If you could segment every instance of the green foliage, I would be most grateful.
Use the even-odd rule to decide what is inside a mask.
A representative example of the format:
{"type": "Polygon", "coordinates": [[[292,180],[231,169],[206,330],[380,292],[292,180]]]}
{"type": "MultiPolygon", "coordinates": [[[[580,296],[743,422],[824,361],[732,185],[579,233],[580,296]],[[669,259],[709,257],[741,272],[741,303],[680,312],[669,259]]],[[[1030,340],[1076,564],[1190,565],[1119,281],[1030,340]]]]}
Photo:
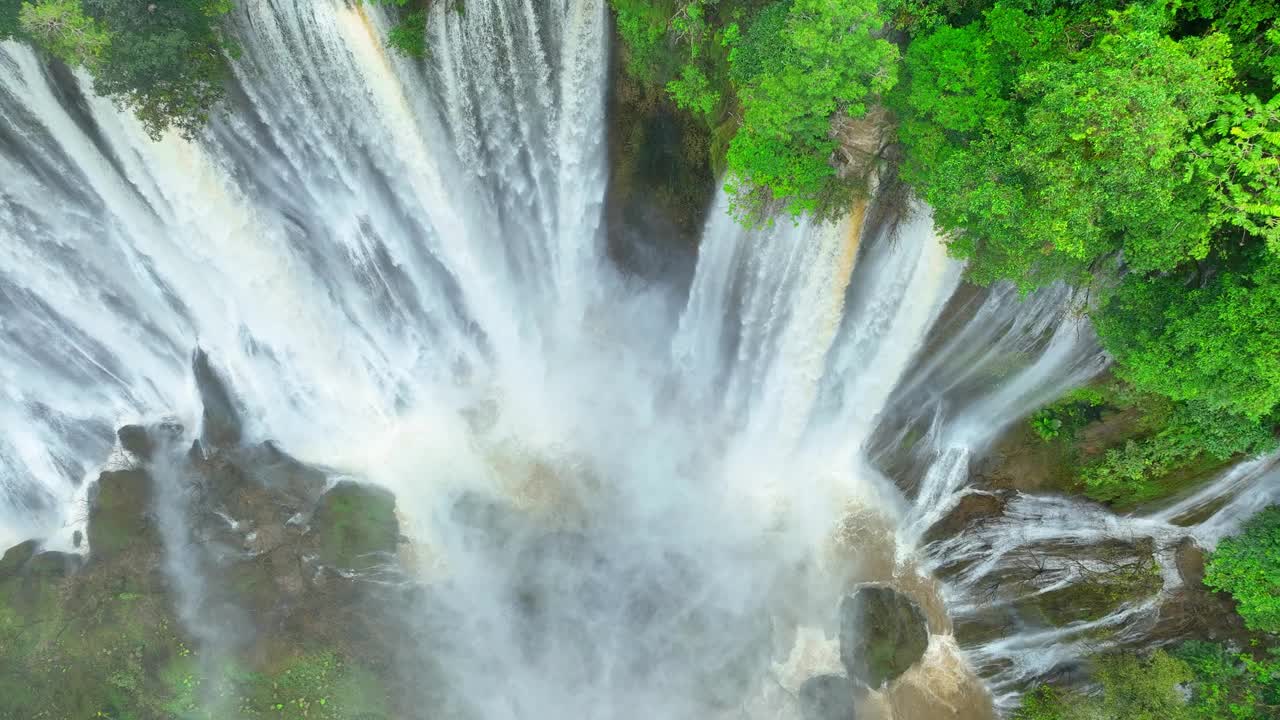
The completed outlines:
{"type": "Polygon", "coordinates": [[[1089,387],[1081,387],[1071,392],[1052,404],[1036,412],[1030,419],[1032,429],[1038,437],[1047,442],[1061,438],[1069,441],[1074,438],[1076,433],[1086,425],[1099,417],[1100,410],[1106,401],[1105,395],[1099,390],[1089,387]]]}
{"type": "Polygon", "coordinates": [[[1198,720],[1267,720],[1280,714],[1280,650],[1272,649],[1270,657],[1259,660],[1245,653],[1232,653],[1219,644],[1200,641],[1189,641],[1178,648],[1175,654],[1191,668],[1194,678],[1190,703],[1192,716],[1198,720]]]}
{"type": "Polygon", "coordinates": [[[1083,468],[1081,475],[1088,496],[1099,501],[1130,505],[1155,499],[1167,493],[1157,482],[1171,472],[1205,458],[1220,462],[1238,455],[1262,452],[1273,448],[1275,443],[1269,427],[1255,420],[1194,402],[1173,404],[1167,415],[1158,419],[1159,429],[1149,436],[1126,441],[1122,447],[1107,450],[1102,459],[1083,468]]]}
{"type": "Polygon", "coordinates": [[[1190,680],[1192,676],[1189,667],[1182,661],[1162,651],[1156,651],[1146,660],[1130,655],[1115,655],[1098,660],[1094,675],[1103,688],[1102,698],[1095,700],[1106,716],[1131,720],[1175,720],[1188,717],[1186,705],[1178,689],[1179,685],[1190,680]]]}
{"type": "Polygon", "coordinates": [[[840,115],[858,117],[865,113],[868,100],[888,90],[895,81],[896,46],[874,35],[883,26],[875,0],[782,0],[765,4],[751,0],[697,0],[673,1],[611,0],[629,74],[647,83],[664,87],[679,107],[702,116],[719,139],[712,144],[712,165],[724,166],[738,215],[747,222],[764,222],[776,211],[836,213],[851,202],[850,188],[836,176],[831,157],[837,145],[831,138],[832,119],[840,115]]]}
{"type": "Polygon", "coordinates": [[[1238,604],[1238,612],[1250,629],[1273,633],[1280,632],[1280,506],[1271,506],[1250,519],[1240,535],[1223,539],[1211,556],[1206,568],[1205,585],[1214,589],[1230,593],[1238,604]]]}
{"type": "Polygon", "coordinates": [[[384,691],[377,680],[365,670],[351,665],[332,652],[322,651],[295,657],[283,669],[270,675],[247,674],[237,686],[236,692],[241,698],[241,713],[248,717],[281,718],[285,720],[380,720],[391,717],[384,691]]]}
{"type": "MultiPolygon", "coordinates": [[[[1142,393],[1170,399],[1180,409],[1169,422],[1108,451],[1083,472],[1091,496],[1120,502],[1162,494],[1155,480],[1180,468],[1269,447],[1280,400],[1280,282],[1280,99],[1273,82],[1280,76],[1280,4],[1215,0],[1175,3],[1108,0],[890,0],[885,6],[897,26],[915,33],[904,56],[904,79],[889,101],[901,119],[900,136],[907,154],[900,175],[929,202],[954,254],[969,261],[969,277],[980,284],[1009,279],[1025,291],[1058,279],[1085,286],[1120,269],[1121,280],[1099,283],[1107,288],[1093,317],[1105,346],[1116,359],[1115,373],[1142,393]]],[[[1032,418],[1033,429],[1046,440],[1069,437],[1071,420],[1047,409],[1032,418]]]]}
{"type": "Polygon", "coordinates": [[[21,28],[26,35],[52,53],[72,65],[81,65],[93,70],[100,66],[100,61],[110,44],[111,38],[107,30],[94,18],[85,14],[79,0],[39,0],[35,5],[25,1],[21,6],[20,17],[21,28]]]}
{"type": "Polygon", "coordinates": [[[681,68],[680,77],[667,83],[667,90],[679,107],[706,115],[713,115],[721,101],[721,94],[712,87],[706,76],[700,68],[694,65],[686,65],[681,68]]]}
{"type": "Polygon", "coordinates": [[[325,563],[342,568],[366,569],[386,561],[381,555],[395,550],[399,535],[394,496],[382,489],[345,481],[339,483],[322,497],[313,517],[313,524],[319,540],[320,559],[325,563]]]}
{"type": "Polygon", "coordinates": [[[972,277],[980,283],[1009,278],[1028,288],[1056,278],[1078,279],[1099,260],[1122,251],[1130,268],[1141,271],[1168,270],[1185,261],[1205,257],[1209,247],[1208,192],[1192,176],[1190,134],[1211,118],[1231,73],[1225,36],[1174,40],[1162,34],[1160,13],[1137,6],[1111,17],[1094,43],[1078,49],[1064,40],[1061,19],[1033,20],[1020,12],[998,8],[986,14],[983,25],[941,29],[916,41],[908,55],[909,89],[898,102],[908,119],[903,136],[913,157],[906,177],[921,187],[936,211],[935,220],[953,235],[952,252],[971,261],[972,277]]]}
{"type": "Polygon", "coordinates": [[[1102,658],[1096,663],[1095,678],[1102,687],[1101,692],[1092,694],[1082,690],[1068,691],[1042,685],[1023,695],[1020,707],[1011,714],[1012,720],[1268,720],[1280,710],[1280,651],[1273,650],[1268,659],[1258,660],[1247,654],[1230,652],[1219,644],[1191,640],[1171,654],[1156,652],[1146,661],[1133,655],[1115,655],[1102,658]],[[1183,687],[1189,692],[1189,699],[1183,700],[1183,687]]]}
{"type": "Polygon", "coordinates": [[[1064,425],[1063,420],[1050,411],[1042,410],[1034,414],[1030,421],[1031,426],[1034,432],[1043,440],[1047,442],[1058,438],[1062,433],[1064,425]]]}
{"type": "Polygon", "coordinates": [[[1280,26],[1280,4],[1270,2],[1231,0],[1188,0],[1182,9],[1183,14],[1208,21],[1212,28],[1228,35],[1232,42],[1232,56],[1235,67],[1244,78],[1260,85],[1280,74],[1280,53],[1275,52],[1277,41],[1272,35],[1280,26]]]}
{"type": "Polygon", "coordinates": [[[848,204],[847,191],[840,187],[828,158],[836,147],[830,136],[830,119],[839,112],[858,118],[866,112],[867,97],[888,91],[896,81],[897,47],[872,35],[883,24],[873,0],[793,0],[781,33],[787,64],[768,64],[738,91],[744,109],[742,127],[729,146],[727,158],[730,173],[729,186],[736,196],[734,207],[741,217],[762,220],[781,207],[793,214],[827,210],[848,204]]]}
{"type": "Polygon", "coordinates": [[[22,0],[0,0],[0,41],[17,37],[21,34],[20,15],[22,0]]]}
{"type": "Polygon", "coordinates": [[[418,10],[407,15],[391,28],[387,37],[387,43],[389,47],[409,57],[421,58],[426,56],[427,52],[426,36],[427,14],[426,10],[418,10]]]}
{"type": "Polygon", "coordinates": [[[1192,679],[1191,669],[1185,662],[1162,651],[1155,651],[1148,659],[1126,654],[1105,656],[1094,661],[1094,678],[1101,686],[1101,692],[1089,694],[1079,691],[1061,691],[1045,685],[1023,696],[1021,707],[1011,715],[1014,720],[1189,720],[1193,717],[1178,687],[1192,679]]]}
{"type": "Polygon", "coordinates": [[[735,85],[740,87],[747,86],[771,67],[783,66],[791,61],[791,47],[784,35],[792,6],[790,0],[782,0],[768,5],[753,17],[747,30],[729,53],[730,77],[735,85]]]}
{"type": "Polygon", "coordinates": [[[1064,694],[1052,686],[1046,685],[1041,685],[1034,690],[1023,695],[1019,708],[1011,714],[1011,720],[1067,720],[1067,707],[1064,701],[1064,694]]]}
{"type": "Polygon", "coordinates": [[[1193,139],[1195,149],[1201,156],[1201,174],[1209,179],[1213,202],[1208,220],[1216,226],[1233,226],[1266,242],[1273,253],[1280,253],[1280,93],[1265,103],[1254,96],[1243,97],[1232,95],[1224,98],[1221,112],[1204,135],[1193,139]]]}
{"type": "Polygon", "coordinates": [[[69,63],[84,66],[93,75],[95,91],[115,99],[136,114],[149,134],[157,138],[171,127],[190,137],[200,130],[225,97],[229,58],[237,51],[221,30],[221,19],[233,9],[230,0],[174,0],[162,3],[146,3],[133,0],[39,0],[23,3],[20,17],[23,34],[41,47],[69,63]]]}
{"type": "Polygon", "coordinates": [[[639,79],[652,82],[656,80],[663,61],[663,41],[667,33],[667,27],[671,12],[670,2],[654,2],[650,0],[609,0],[616,16],[616,27],[625,49],[625,61],[628,72],[639,79]]]}
{"type": "Polygon", "coordinates": [[[1117,360],[1116,373],[1143,390],[1158,393],[1177,400],[1196,401],[1208,407],[1258,420],[1270,414],[1280,401],[1280,331],[1280,256],[1255,251],[1234,271],[1221,272],[1192,287],[1176,276],[1127,277],[1094,320],[1104,344],[1117,360]]]}

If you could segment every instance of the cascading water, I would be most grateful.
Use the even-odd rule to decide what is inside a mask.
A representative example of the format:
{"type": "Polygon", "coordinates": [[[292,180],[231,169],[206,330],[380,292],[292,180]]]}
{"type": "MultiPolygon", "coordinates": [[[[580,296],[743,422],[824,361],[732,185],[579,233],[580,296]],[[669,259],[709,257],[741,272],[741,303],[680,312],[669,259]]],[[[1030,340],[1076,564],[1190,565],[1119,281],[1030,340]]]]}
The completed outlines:
{"type": "MultiPolygon", "coordinates": [[[[989,702],[962,662],[917,548],[922,532],[963,494],[969,456],[990,444],[1000,427],[1101,369],[1104,359],[1073,317],[1067,291],[1048,291],[1022,303],[1005,290],[978,296],[971,309],[945,310],[961,279],[921,210],[895,236],[862,237],[861,214],[827,226],[806,220],[748,233],[729,217],[724,196],[710,212],[689,294],[625,276],[606,259],[601,219],[607,166],[603,138],[608,22],[603,0],[468,0],[463,14],[436,3],[429,22],[430,60],[418,65],[383,51],[381,15],[333,0],[241,3],[234,107],[197,142],[148,139],[131,117],[89,92],[87,79],[48,66],[22,45],[0,44],[0,338],[0,544],[36,535],[67,543],[81,520],[80,493],[114,447],[114,426],[171,414],[194,427],[200,412],[187,361],[198,345],[220,364],[258,438],[273,438],[295,455],[393,488],[433,603],[406,623],[432,627],[433,644],[420,659],[457,713],[479,718],[795,716],[794,690],[806,677],[832,669],[834,607],[853,581],[894,581],[930,607],[931,644],[924,667],[872,701],[885,717],[989,717],[989,702]],[[879,451],[915,435],[906,475],[917,478],[909,498],[877,468],[879,451]],[[536,611],[512,607],[510,587],[530,581],[541,593],[536,611]],[[994,376],[995,363],[1017,355],[1026,362],[994,376]]],[[[970,587],[959,581],[940,591],[961,611],[970,587]]]]}

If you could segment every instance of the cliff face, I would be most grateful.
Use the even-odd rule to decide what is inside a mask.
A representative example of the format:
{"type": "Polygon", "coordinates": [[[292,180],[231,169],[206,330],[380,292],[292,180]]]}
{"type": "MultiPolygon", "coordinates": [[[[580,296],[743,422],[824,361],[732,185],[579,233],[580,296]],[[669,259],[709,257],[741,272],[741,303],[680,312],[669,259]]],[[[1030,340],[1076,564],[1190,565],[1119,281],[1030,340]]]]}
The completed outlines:
{"type": "Polygon", "coordinates": [[[608,111],[608,141],[610,168],[605,211],[611,253],[623,268],[644,273],[663,272],[687,264],[694,251],[716,189],[717,178],[710,161],[711,134],[704,123],[676,107],[664,89],[647,86],[628,75],[620,56],[622,43],[615,37],[612,47],[608,111]]]}
{"type": "Polygon", "coordinates": [[[207,442],[191,441],[177,424],[122,428],[118,434],[130,466],[102,473],[89,496],[86,555],[41,551],[34,540],[7,550],[0,568],[0,718],[364,718],[406,717],[400,710],[421,703],[429,681],[400,676],[398,656],[414,629],[394,619],[419,599],[396,583],[398,534],[394,499],[387,492],[346,481],[333,485],[323,469],[306,466],[269,444],[241,446],[230,405],[211,402],[210,388],[220,388],[204,363],[207,442]]]}

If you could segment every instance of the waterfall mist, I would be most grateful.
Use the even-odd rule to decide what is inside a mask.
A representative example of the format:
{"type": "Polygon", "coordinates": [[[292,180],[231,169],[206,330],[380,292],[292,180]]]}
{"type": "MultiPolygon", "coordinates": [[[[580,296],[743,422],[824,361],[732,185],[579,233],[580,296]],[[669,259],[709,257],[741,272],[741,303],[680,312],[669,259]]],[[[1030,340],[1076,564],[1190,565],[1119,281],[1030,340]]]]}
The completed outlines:
{"type": "MultiPolygon", "coordinates": [[[[604,0],[467,0],[464,14],[435,3],[429,25],[431,57],[419,64],[386,53],[380,11],[328,0],[240,3],[234,108],[195,143],[171,136],[153,143],[131,117],[89,92],[86,78],[50,68],[23,45],[0,44],[0,408],[0,544],[38,534],[66,544],[81,521],[84,486],[113,451],[115,426],[172,415],[194,429],[202,412],[188,366],[193,347],[203,347],[221,366],[252,439],[274,439],[292,455],[394,490],[409,548],[404,561],[425,597],[404,610],[406,673],[420,672],[424,716],[483,718],[799,717],[794,693],[807,677],[833,671],[839,598],[859,581],[895,582],[928,609],[932,638],[925,665],[891,693],[872,693],[868,712],[911,719],[935,702],[956,717],[990,717],[990,703],[956,648],[943,602],[964,606],[966,586],[941,587],[927,575],[933,556],[918,552],[922,533],[964,493],[969,461],[1004,427],[1106,365],[1067,291],[1054,288],[1023,302],[1003,288],[957,300],[961,274],[919,207],[895,237],[862,231],[860,216],[829,224],[781,220],[768,230],[746,231],[729,216],[723,194],[709,213],[688,295],[661,281],[629,276],[609,262],[601,219],[607,170],[604,124],[609,28],[604,0]],[[990,368],[1011,354],[1026,361],[995,378],[990,368]],[[905,456],[886,460],[910,432],[921,438],[905,456]],[[878,468],[904,467],[897,483],[878,468]]],[[[181,544],[180,487],[169,488],[166,541],[181,544]]],[[[174,556],[169,569],[189,593],[202,592],[197,566],[174,556]]],[[[193,628],[216,620],[185,615],[193,628]]]]}

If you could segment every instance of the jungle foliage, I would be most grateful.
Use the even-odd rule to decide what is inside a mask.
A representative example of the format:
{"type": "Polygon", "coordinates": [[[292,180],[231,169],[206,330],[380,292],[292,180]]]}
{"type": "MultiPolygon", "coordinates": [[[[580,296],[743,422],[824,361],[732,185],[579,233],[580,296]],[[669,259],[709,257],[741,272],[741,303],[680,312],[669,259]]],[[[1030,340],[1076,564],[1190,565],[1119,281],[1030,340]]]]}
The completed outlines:
{"type": "Polygon", "coordinates": [[[233,6],[230,0],[172,0],[148,3],[135,0],[0,0],[0,38],[15,37],[29,41],[72,66],[84,67],[94,78],[94,92],[112,98],[136,114],[148,133],[157,138],[171,128],[189,136],[204,126],[226,96],[226,82],[230,74],[229,61],[237,55],[238,49],[223,25],[233,6]]]}

